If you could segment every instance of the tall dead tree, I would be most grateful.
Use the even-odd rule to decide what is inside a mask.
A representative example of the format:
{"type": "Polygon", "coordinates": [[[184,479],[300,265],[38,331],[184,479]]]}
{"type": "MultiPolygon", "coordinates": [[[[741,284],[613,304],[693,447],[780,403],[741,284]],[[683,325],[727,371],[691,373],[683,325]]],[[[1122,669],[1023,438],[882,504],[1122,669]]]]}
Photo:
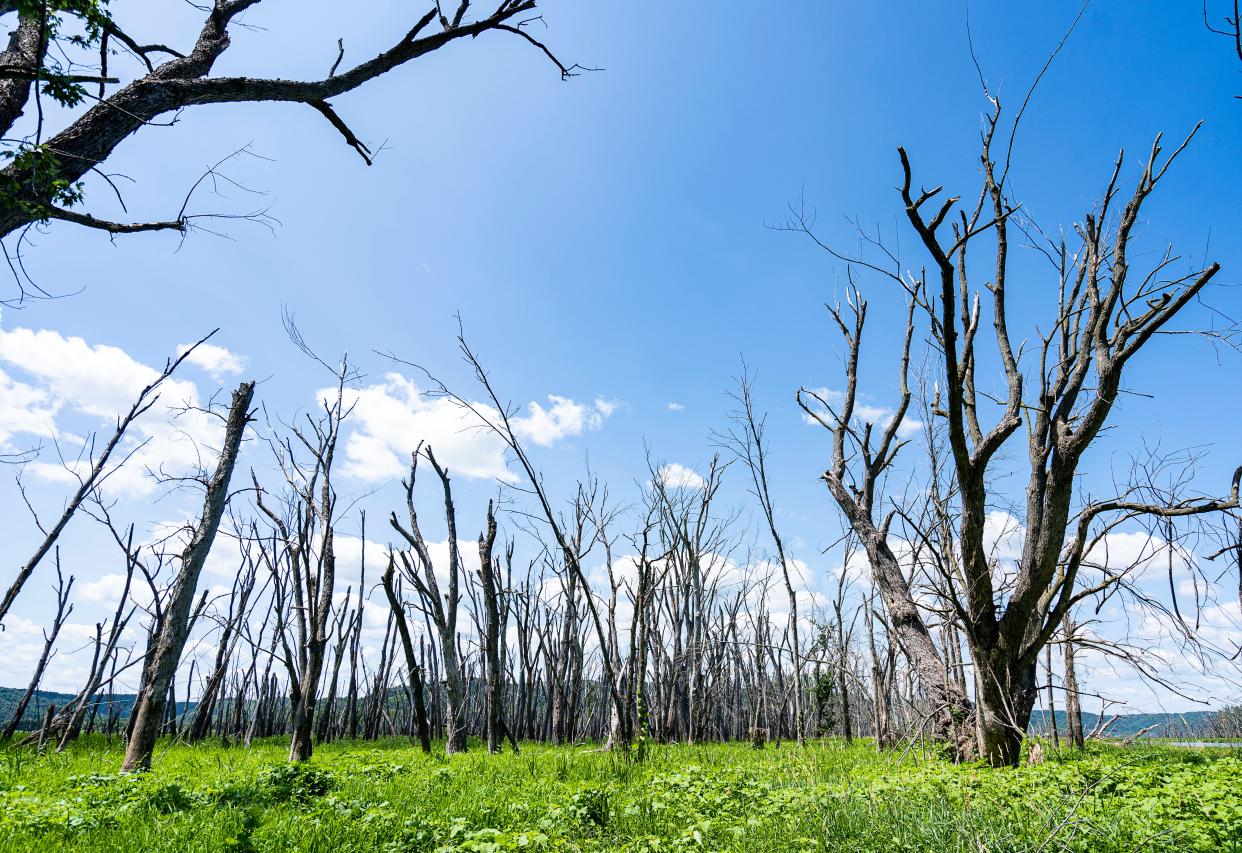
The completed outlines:
{"type": "MultiPolygon", "coordinates": [[[[485,530],[478,539],[480,565],[478,569],[484,610],[483,647],[486,669],[486,691],[485,696],[487,747],[489,753],[500,753],[504,737],[509,731],[504,721],[504,687],[505,673],[501,662],[502,622],[501,591],[498,575],[498,559],[493,554],[497,533],[497,525],[492,504],[489,500],[485,530]]],[[[512,746],[518,751],[515,739],[512,746]]]]}
{"type": "Polygon", "coordinates": [[[405,540],[411,550],[397,552],[405,579],[414,586],[420,597],[423,610],[431,620],[439,636],[448,711],[447,718],[446,750],[448,754],[467,751],[466,710],[466,685],[457,646],[458,639],[457,622],[461,597],[460,580],[463,569],[457,537],[457,521],[448,471],[438,463],[430,446],[424,449],[420,446],[411,456],[409,476],[404,483],[406,498],[407,526],[402,524],[395,513],[390,514],[389,523],[405,540]],[[447,585],[442,594],[429,545],[420,526],[414,500],[414,491],[420,455],[425,456],[438,476],[442,487],[447,534],[448,564],[445,568],[447,585]]]}
{"type": "MultiPolygon", "coordinates": [[[[501,401],[480,361],[468,345],[463,334],[458,336],[458,342],[462,355],[474,371],[476,379],[486,394],[492,409],[488,411],[458,396],[437,380],[438,391],[478,419],[479,424],[497,437],[513,455],[522,471],[541,518],[551,535],[552,542],[572,582],[581,585],[583,598],[601,649],[608,649],[607,633],[596,602],[582,566],[582,560],[590,549],[582,536],[571,536],[571,525],[554,510],[542,477],[533,464],[513,423],[514,412],[511,406],[501,401]]],[[[602,657],[603,676],[606,681],[608,696],[618,716],[624,716],[624,699],[620,691],[618,674],[612,658],[606,654],[602,657]]],[[[581,533],[594,490],[584,488],[580,482],[574,504],[577,530],[581,533]]],[[[576,702],[576,687],[571,691],[571,699],[576,702]]],[[[455,546],[450,533],[450,547],[455,546]]],[[[573,733],[571,729],[567,734],[572,738],[573,733]]]]}
{"type": "Polygon", "coordinates": [[[257,577],[256,567],[249,549],[254,543],[243,543],[242,561],[228,598],[228,609],[219,623],[220,629],[213,669],[208,676],[199,696],[186,739],[192,742],[205,738],[208,734],[225,686],[230,661],[240,633],[240,627],[250,614],[248,608],[257,577]]]}
{"type": "Polygon", "coordinates": [[[225,422],[223,442],[215,471],[206,484],[203,510],[181,555],[179,571],[173,583],[159,633],[150,649],[146,666],[149,677],[133,711],[135,718],[122,766],[122,770],[149,769],[166,710],[165,702],[188,636],[190,617],[200,575],[209,555],[228,501],[230,483],[246,426],[249,422],[254,382],[243,382],[234,392],[225,422]]]}
{"type": "Polygon", "coordinates": [[[283,506],[272,505],[252,472],[257,508],[269,519],[274,533],[260,552],[273,577],[277,612],[277,633],[288,680],[292,732],[290,762],[306,761],[313,752],[313,725],[329,635],[336,573],[335,531],[337,522],[337,494],[332,480],[341,425],[353,409],[345,403],[345,385],[351,374],[346,359],[337,369],[335,389],[321,401],[323,412],[317,419],[307,415],[305,428],[293,428],[291,437],[272,439],[272,446],[286,484],[283,506]],[[295,438],[302,451],[295,449],[295,438]]]}
{"type": "Polygon", "coordinates": [[[850,292],[847,311],[836,305],[828,309],[846,344],[845,367],[845,389],[838,403],[816,390],[800,389],[796,398],[808,416],[830,431],[834,440],[831,463],[821,476],[867,555],[873,581],[887,609],[891,628],[912,662],[929,700],[933,735],[953,745],[960,759],[971,756],[975,739],[971,702],[951,676],[921,615],[905,572],[888,538],[893,512],[880,515],[876,505],[883,475],[891,467],[904,442],[898,435],[911,401],[908,375],[914,327],[914,310],[921,293],[921,283],[911,287],[906,329],[899,361],[900,399],[877,438],[872,423],[860,420],[856,412],[858,393],[858,367],[868,306],[857,287],[850,292]]]}
{"type": "Polygon", "coordinates": [[[758,502],[775,551],[776,562],[779,567],[787,596],[789,611],[787,627],[791,640],[794,726],[798,745],[805,745],[806,728],[804,705],[806,697],[803,681],[803,670],[797,595],[791,574],[791,561],[786,551],[783,539],[776,525],[776,509],[771,493],[767,468],[767,446],[765,442],[766,416],[756,414],[753,396],[753,380],[743,363],[737,389],[731,395],[740,408],[731,415],[733,430],[719,437],[744,465],[750,477],[751,494],[758,502]]]}
{"type": "Polygon", "coordinates": [[[407,673],[410,680],[413,720],[421,748],[424,753],[431,753],[431,737],[425,701],[425,685],[422,666],[415,652],[405,610],[405,606],[395,579],[395,559],[390,552],[387,568],[381,580],[399,636],[407,666],[407,673]]]}
{"type": "MultiPolygon", "coordinates": [[[[1114,410],[1128,364],[1199,297],[1220,269],[1216,263],[1184,274],[1169,274],[1176,257],[1168,250],[1147,271],[1131,274],[1132,237],[1145,204],[1194,133],[1165,159],[1158,136],[1124,205],[1117,210],[1124,156],[1118,156],[1100,202],[1075,229],[1076,245],[1064,236],[1041,247],[1053,266],[1052,284],[1059,297],[1030,360],[1011,344],[1008,313],[1009,229],[1018,207],[1008,194],[1009,155],[998,165],[991,148],[1002,116],[997,99],[993,109],[986,117],[981,156],[981,184],[973,207],[958,210],[958,196],[928,207],[943,189],[916,190],[909,156],[899,148],[902,177],[900,192],[906,218],[930,264],[931,282],[906,272],[890,253],[893,269],[847,257],[851,269],[862,264],[901,283],[926,320],[938,391],[931,408],[949,448],[955,524],[951,546],[956,557],[955,575],[943,579],[950,605],[966,636],[977,676],[978,740],[984,759],[995,765],[1015,765],[1037,695],[1038,656],[1075,602],[1115,585],[1116,577],[1079,583],[1085,557],[1103,532],[1143,517],[1175,517],[1217,512],[1237,507],[1239,470],[1226,497],[1155,500],[1142,483],[1125,484],[1116,498],[1075,500],[1081,464],[1114,410]],[[1012,581],[1002,581],[985,543],[985,526],[1005,449],[1024,437],[1028,466],[1021,552],[1012,581]],[[997,363],[1004,390],[991,423],[980,411],[976,375],[981,364],[997,363]],[[994,260],[980,289],[968,261],[968,250],[986,239],[994,260]],[[980,334],[984,299],[989,299],[993,349],[985,352],[980,334]]],[[[871,424],[854,427],[858,352],[865,303],[856,294],[856,324],[836,323],[851,347],[847,363],[847,404],[836,414],[823,398],[807,409],[836,434],[834,462],[824,479],[867,550],[894,627],[935,705],[945,708],[955,724],[968,711],[934,651],[908,585],[897,581],[886,540],[888,522],[874,519],[875,476],[889,466],[901,445],[896,436],[909,401],[906,374],[915,321],[909,314],[902,372],[902,401],[873,448],[871,424]],[[859,483],[847,483],[844,447],[848,440],[861,450],[859,483]]],[[[795,218],[790,227],[811,233],[807,220],[795,218]]]]}

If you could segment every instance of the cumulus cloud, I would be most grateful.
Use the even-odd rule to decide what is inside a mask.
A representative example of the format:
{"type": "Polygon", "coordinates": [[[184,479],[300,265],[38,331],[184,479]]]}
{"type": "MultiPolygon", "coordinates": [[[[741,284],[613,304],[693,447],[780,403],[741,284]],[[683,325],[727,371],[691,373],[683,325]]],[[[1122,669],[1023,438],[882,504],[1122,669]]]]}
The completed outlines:
{"type": "MultiPolygon", "coordinates": [[[[402,476],[409,467],[409,456],[421,440],[433,448],[439,460],[453,472],[469,478],[515,480],[506,463],[506,445],[472,413],[447,398],[426,396],[415,383],[396,372],[386,374],[381,382],[346,392],[346,405],[353,407],[349,422],[351,428],[346,440],[344,473],[362,481],[377,481],[402,476]]],[[[538,446],[551,447],[562,441],[602,427],[605,420],[617,410],[619,403],[600,398],[589,404],[550,394],[545,405],[533,401],[511,421],[518,438],[538,446]]],[[[494,408],[477,402],[472,404],[481,416],[490,419],[499,417],[494,408]]],[[[325,389],[318,394],[321,400],[336,392],[325,389]]]]}
{"type": "Polygon", "coordinates": [[[657,472],[660,482],[671,488],[681,488],[702,489],[706,484],[705,479],[693,469],[678,463],[670,463],[660,467],[657,472]]]}
{"type": "Polygon", "coordinates": [[[0,369],[0,449],[6,450],[13,449],[12,438],[20,433],[37,434],[54,433],[54,419],[61,405],[45,391],[13,379],[0,369]]]}
{"type": "MultiPolygon", "coordinates": [[[[141,391],[159,377],[159,371],[138,361],[117,346],[90,344],[81,337],[66,337],[52,330],[0,329],[0,362],[27,375],[24,382],[0,372],[0,442],[8,446],[16,433],[77,442],[72,430],[87,433],[97,429],[107,432],[132,405],[141,391]]],[[[160,389],[158,403],[138,420],[113,459],[128,459],[125,466],[108,475],[107,487],[111,494],[128,497],[148,495],[157,487],[146,471],[161,469],[171,474],[181,474],[199,467],[203,448],[217,446],[220,429],[219,421],[196,410],[201,402],[194,383],[171,377],[160,389]]],[[[38,461],[29,467],[34,477],[72,484],[90,463],[84,455],[65,466],[38,461]]],[[[65,456],[73,460],[78,449],[61,445],[65,456]]]]}
{"type": "MultiPolygon", "coordinates": [[[[120,348],[106,345],[90,345],[81,337],[65,337],[54,331],[18,328],[11,331],[0,329],[0,360],[21,370],[33,377],[44,392],[58,402],[71,404],[83,412],[101,418],[112,418],[129,407],[141,389],[158,377],[158,371],[137,361],[120,348]]],[[[186,387],[189,383],[174,383],[186,387]]]]}
{"type": "Polygon", "coordinates": [[[667,407],[668,411],[673,412],[678,412],[682,411],[686,408],[683,404],[676,402],[668,402],[667,407]]]}
{"type": "Polygon", "coordinates": [[[534,401],[528,404],[528,414],[512,419],[514,428],[519,437],[545,447],[552,446],[567,437],[581,435],[584,431],[601,429],[604,420],[616,410],[616,404],[598,398],[592,407],[558,395],[549,395],[547,399],[551,405],[547,408],[534,401]]]}
{"type": "MultiPolygon", "coordinates": [[[[220,383],[229,377],[241,374],[245,368],[246,358],[225,348],[208,343],[199,343],[185,360],[205,370],[220,383]]],[[[177,348],[178,355],[184,354],[193,345],[184,343],[177,348]]]]}
{"type": "Polygon", "coordinates": [[[597,411],[605,418],[611,417],[622,405],[621,401],[602,398],[596,398],[594,404],[597,411]]]}

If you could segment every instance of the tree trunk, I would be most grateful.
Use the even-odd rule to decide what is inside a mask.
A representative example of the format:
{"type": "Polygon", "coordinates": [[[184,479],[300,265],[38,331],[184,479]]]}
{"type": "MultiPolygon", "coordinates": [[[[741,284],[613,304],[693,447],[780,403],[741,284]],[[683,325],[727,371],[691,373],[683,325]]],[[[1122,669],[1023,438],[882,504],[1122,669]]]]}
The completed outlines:
{"type": "Polygon", "coordinates": [[[424,684],[421,668],[415,655],[411,637],[400,598],[395,588],[394,575],[394,562],[390,559],[387,571],[380,578],[393,613],[407,665],[413,704],[414,721],[421,749],[425,753],[429,754],[431,750],[431,736],[424,699],[424,684]]]}
{"type": "Polygon", "coordinates": [[[1080,698],[1075,665],[1074,635],[1075,625],[1072,619],[1067,615],[1064,621],[1064,631],[1065,635],[1063,648],[1065,672],[1064,681],[1066,694],[1067,736],[1071,746],[1081,749],[1084,745],[1084,734],[1080,698]]]}
{"type": "Polygon", "coordinates": [[[1017,766],[1021,757],[1021,747],[1037,697],[1037,659],[1013,664],[995,655],[989,656],[978,655],[975,662],[979,673],[977,704],[978,727],[981,757],[994,767],[1017,766]]]}
{"type": "Polygon", "coordinates": [[[161,630],[152,649],[153,658],[147,665],[151,677],[138,699],[133,730],[122,765],[122,770],[149,769],[155,745],[164,718],[166,697],[187,639],[190,617],[200,574],[208,556],[227,502],[230,481],[248,418],[249,407],[253,394],[254,382],[242,383],[234,393],[226,423],[224,441],[216,471],[207,488],[202,516],[181,558],[181,569],[175,581],[161,630]]]}

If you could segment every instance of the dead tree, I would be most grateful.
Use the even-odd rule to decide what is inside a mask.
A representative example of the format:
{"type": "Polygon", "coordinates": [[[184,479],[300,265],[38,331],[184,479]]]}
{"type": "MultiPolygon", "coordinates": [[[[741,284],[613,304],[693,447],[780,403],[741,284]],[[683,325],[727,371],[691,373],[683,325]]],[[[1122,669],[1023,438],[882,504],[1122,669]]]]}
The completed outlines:
{"type": "MultiPolygon", "coordinates": [[[[113,667],[114,656],[118,654],[121,637],[136,609],[130,598],[131,585],[138,562],[138,550],[133,547],[133,527],[131,526],[125,539],[126,570],[124,583],[111,619],[96,623],[93,655],[84,685],[72,701],[63,706],[55,716],[47,718],[37,737],[40,746],[53,734],[57,739],[57,751],[62,751],[77,738],[86,715],[106,680],[109,685],[117,674],[138,661],[132,659],[122,668],[113,667]]],[[[25,738],[23,744],[31,742],[34,736],[25,738]]]]}
{"type": "Polygon", "coordinates": [[[794,725],[797,743],[805,745],[804,703],[806,695],[803,683],[798,601],[791,574],[791,563],[776,524],[776,509],[771,494],[767,469],[767,446],[765,442],[766,416],[757,415],[752,394],[752,379],[743,363],[737,389],[731,396],[740,408],[731,415],[733,429],[719,437],[743,464],[750,476],[751,493],[759,503],[775,552],[776,561],[780,569],[788,600],[789,614],[787,629],[791,638],[794,725]]]}
{"type": "Polygon", "coordinates": [[[404,482],[408,527],[404,526],[394,512],[390,514],[389,523],[409,545],[410,551],[398,551],[403,578],[413,585],[420,597],[423,610],[431,620],[439,636],[448,711],[447,718],[446,750],[448,754],[467,751],[466,710],[466,687],[457,648],[457,621],[460,602],[460,580],[462,564],[457,538],[457,523],[448,470],[439,465],[430,446],[424,450],[421,446],[411,456],[409,478],[404,482]],[[425,456],[439,478],[442,486],[447,530],[448,565],[446,569],[447,587],[442,593],[437,579],[429,545],[420,527],[413,494],[420,455],[425,456]]]}
{"type": "Polygon", "coordinates": [[[908,374],[914,327],[914,309],[922,291],[918,282],[911,289],[904,342],[899,361],[900,399],[877,438],[871,422],[860,423],[856,411],[858,392],[858,367],[868,305],[857,288],[850,291],[848,315],[839,305],[828,308],[847,346],[845,358],[845,390],[838,404],[816,390],[800,389],[796,398],[806,413],[833,435],[832,462],[821,476],[867,555],[873,581],[884,602],[891,628],[912,662],[929,700],[933,734],[939,739],[953,744],[959,758],[969,758],[975,740],[971,702],[951,676],[921,615],[905,573],[888,539],[893,512],[879,518],[876,503],[883,474],[891,467],[904,442],[898,435],[911,401],[908,374]]]}
{"type": "MultiPolygon", "coordinates": [[[[362,575],[359,586],[359,606],[353,610],[341,608],[336,618],[335,638],[333,656],[332,673],[323,711],[318,719],[316,737],[318,741],[324,742],[334,738],[335,716],[338,693],[340,670],[346,653],[349,647],[348,639],[353,629],[355,620],[359,619],[361,611],[362,588],[365,583],[365,514],[363,514],[362,535],[362,575]]],[[[353,592],[352,587],[347,589],[345,598],[346,602],[353,592]]]]}
{"type": "Polygon", "coordinates": [[[241,563],[229,596],[228,609],[220,623],[220,635],[218,639],[213,669],[202,688],[186,738],[192,742],[203,739],[208,735],[218,702],[224,688],[230,662],[239,634],[239,626],[248,618],[250,598],[257,578],[256,566],[249,551],[250,543],[245,543],[241,563]]]}
{"type": "Polygon", "coordinates": [[[57,607],[50,629],[43,632],[45,642],[40,656],[27,689],[18,702],[11,718],[0,737],[0,742],[10,741],[18,729],[31,700],[35,694],[47,665],[51,658],[56,639],[61,629],[73,610],[73,605],[68,600],[74,581],[74,576],[70,576],[66,582],[61,569],[59,551],[57,547],[54,559],[57,574],[56,595],[57,607]]]}
{"type": "Polygon", "coordinates": [[[10,164],[0,171],[0,238],[33,224],[56,220],[115,234],[168,230],[185,232],[197,218],[187,211],[188,197],[174,216],[143,222],[116,222],[79,210],[86,191],[83,185],[126,139],[145,127],[171,124],[160,119],[182,110],[209,104],[276,102],[303,104],[317,112],[368,165],[375,153],[347,124],[329,101],[455,42],[467,42],[490,32],[505,33],[528,43],[567,79],[586,69],[563,63],[531,33],[522,16],[535,10],[535,0],[505,0],[482,18],[467,20],[471,2],[463,0],[448,14],[437,1],[414,22],[396,28],[391,46],[367,60],[341,68],[346,49],[341,42],[326,77],[314,81],[246,76],[213,76],[214,67],[231,45],[231,29],[261,0],[214,0],[205,6],[205,19],[194,43],[188,47],[160,44],[158,35],[133,36],[103,2],[3,4],[0,15],[17,14],[16,27],[0,60],[8,71],[0,84],[0,130],[10,164]],[[55,132],[46,127],[42,97],[52,97],[68,116],[66,125],[55,132]],[[101,65],[98,72],[84,75],[67,70],[61,61],[101,65]],[[39,109],[29,127],[17,125],[33,94],[39,109]],[[120,63],[113,55],[118,49],[129,61],[120,63]]]}
{"type": "MultiPolygon", "coordinates": [[[[498,580],[498,560],[493,554],[497,532],[497,525],[492,504],[489,500],[486,526],[478,541],[480,562],[479,575],[484,608],[483,645],[486,668],[486,691],[485,695],[487,746],[489,753],[499,753],[502,747],[504,735],[509,734],[515,753],[519,750],[504,721],[504,686],[505,674],[501,659],[502,608],[501,603],[502,592],[498,580]]],[[[510,548],[509,557],[511,562],[513,552],[510,548]]]]}
{"type": "Polygon", "coordinates": [[[202,513],[181,555],[179,571],[173,583],[159,633],[151,647],[146,665],[149,676],[133,710],[135,718],[122,766],[122,770],[149,769],[165,712],[165,701],[188,637],[190,617],[200,575],[208,557],[227,504],[230,482],[246,426],[249,422],[254,382],[244,382],[235,390],[225,422],[223,442],[215,472],[207,483],[202,513]]]}
{"type": "Polygon", "coordinates": [[[420,746],[423,752],[429,754],[431,750],[431,737],[425,702],[425,688],[422,668],[415,653],[405,611],[405,606],[395,580],[395,559],[390,551],[386,572],[382,575],[381,580],[400,639],[404,656],[406,661],[413,707],[413,721],[416,728],[420,746]]]}
{"type": "Polygon", "coordinates": [[[335,531],[337,522],[337,495],[333,483],[334,464],[341,425],[352,409],[345,402],[344,386],[351,373],[344,359],[337,370],[335,390],[322,401],[323,414],[316,418],[307,417],[307,427],[291,429],[293,438],[273,439],[272,445],[286,484],[285,503],[280,510],[263,497],[266,493],[252,473],[257,507],[269,519],[274,534],[260,553],[273,577],[277,611],[277,632],[288,679],[292,731],[290,762],[306,761],[313,752],[313,727],[331,619],[336,571],[335,531]],[[294,438],[309,458],[294,449],[294,438]]]}
{"type": "MultiPolygon", "coordinates": [[[[1192,136],[1164,160],[1158,136],[1122,209],[1116,211],[1123,158],[1119,155],[1101,200],[1076,229],[1076,246],[1065,237],[1041,247],[1051,262],[1058,303],[1026,367],[1010,339],[1007,294],[1010,224],[1018,208],[1007,192],[1008,156],[999,166],[991,150],[1001,116],[996,99],[986,119],[981,158],[981,185],[973,207],[957,210],[958,197],[947,198],[932,213],[928,205],[943,189],[916,190],[909,157],[899,148],[902,176],[900,191],[906,219],[930,263],[931,282],[904,272],[891,254],[894,270],[849,258],[851,269],[863,263],[901,283],[926,319],[939,390],[931,407],[949,446],[956,521],[951,545],[958,559],[954,575],[944,579],[950,604],[965,633],[977,675],[978,741],[985,758],[994,765],[1015,765],[1036,698],[1038,656],[1075,602],[1113,586],[1115,577],[1080,585],[1084,557],[1103,531],[1139,518],[1201,515],[1237,507],[1238,472],[1225,499],[1146,500],[1140,483],[1129,484],[1115,499],[1075,501],[1081,463],[1109,420],[1130,361],[1200,296],[1219,270],[1217,263],[1185,274],[1168,274],[1175,257],[1168,251],[1149,270],[1131,275],[1131,239],[1145,204],[1192,136]],[[1002,449],[1026,438],[1025,535],[1014,580],[1002,585],[983,540],[1002,449]],[[976,373],[986,359],[980,332],[984,297],[991,302],[992,351],[1005,389],[992,422],[979,413],[976,373]],[[974,284],[967,252],[987,235],[994,256],[983,289],[974,284]]],[[[837,436],[838,449],[851,440],[862,452],[860,484],[847,486],[843,451],[824,477],[866,548],[893,624],[924,685],[956,725],[968,712],[929,643],[911,591],[886,570],[883,540],[888,525],[872,518],[875,475],[891,464],[900,444],[896,435],[910,397],[902,369],[902,401],[875,448],[870,447],[872,428],[852,425],[862,310],[853,329],[836,319],[850,345],[847,372],[849,407],[844,416],[816,414],[837,436]]],[[[807,221],[796,217],[791,227],[811,233],[807,221]]],[[[914,316],[908,318],[907,342],[913,336],[914,316]]],[[[1032,223],[1022,223],[1027,234],[1038,234],[1032,223]]]]}
{"type": "MultiPolygon", "coordinates": [[[[570,535],[570,527],[553,508],[542,477],[537,471],[514,427],[512,407],[501,402],[481,363],[467,344],[464,335],[459,335],[458,341],[463,356],[474,371],[477,380],[494,408],[490,412],[454,394],[443,384],[437,382],[439,392],[478,418],[481,425],[497,436],[513,455],[522,471],[543,521],[551,534],[552,541],[571,579],[582,586],[584,600],[601,649],[607,649],[607,634],[581,563],[590,547],[584,544],[581,535],[576,539],[570,535]]],[[[617,714],[624,717],[624,699],[620,692],[618,675],[612,659],[605,654],[602,661],[609,697],[617,714]]],[[[578,531],[582,529],[584,489],[580,483],[575,503],[578,531]]],[[[576,689],[571,685],[571,700],[576,702],[576,689]]],[[[567,735],[573,737],[572,728],[567,735]]],[[[456,544],[450,540],[450,548],[456,544]]]]}
{"type": "Polygon", "coordinates": [[[1064,669],[1064,685],[1066,696],[1067,738],[1072,747],[1082,749],[1085,743],[1081,706],[1081,700],[1077,677],[1074,645],[1076,641],[1075,632],[1077,627],[1068,612],[1064,617],[1062,646],[1064,669]]]}

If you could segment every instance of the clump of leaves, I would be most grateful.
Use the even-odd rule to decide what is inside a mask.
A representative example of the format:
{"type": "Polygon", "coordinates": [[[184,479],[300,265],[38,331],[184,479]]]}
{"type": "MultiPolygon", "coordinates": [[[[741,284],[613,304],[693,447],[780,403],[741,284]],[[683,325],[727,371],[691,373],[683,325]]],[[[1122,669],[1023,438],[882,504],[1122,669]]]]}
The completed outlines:
{"type": "Polygon", "coordinates": [[[578,822],[585,825],[603,828],[609,823],[611,812],[611,792],[604,788],[592,787],[586,787],[571,796],[567,811],[578,822]]]}
{"type": "Polygon", "coordinates": [[[335,779],[331,772],[302,764],[286,764],[273,767],[261,774],[259,778],[259,784],[274,802],[305,802],[324,795],[334,787],[335,779]]]}
{"type": "Polygon", "coordinates": [[[46,221],[49,212],[47,204],[32,199],[47,199],[48,203],[69,208],[83,200],[83,183],[68,180],[63,174],[59,158],[45,146],[22,143],[15,147],[0,151],[0,157],[10,163],[0,175],[0,203],[17,206],[27,214],[46,221]]]}

